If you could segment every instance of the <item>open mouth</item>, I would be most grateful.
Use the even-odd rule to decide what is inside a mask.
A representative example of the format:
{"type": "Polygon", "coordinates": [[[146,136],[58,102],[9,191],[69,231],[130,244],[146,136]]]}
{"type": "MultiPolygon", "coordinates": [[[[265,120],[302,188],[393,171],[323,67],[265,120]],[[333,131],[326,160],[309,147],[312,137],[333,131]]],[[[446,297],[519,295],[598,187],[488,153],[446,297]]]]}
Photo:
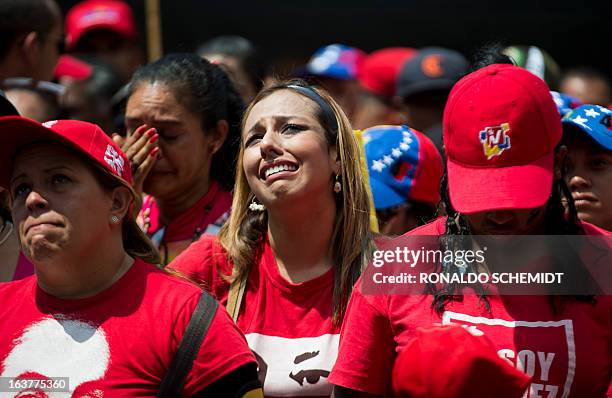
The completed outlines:
{"type": "Polygon", "coordinates": [[[270,164],[266,165],[261,169],[260,174],[260,178],[265,181],[269,178],[277,175],[280,177],[282,173],[291,173],[295,172],[299,168],[296,164],[289,162],[282,161],[284,162],[277,162],[270,164]]]}

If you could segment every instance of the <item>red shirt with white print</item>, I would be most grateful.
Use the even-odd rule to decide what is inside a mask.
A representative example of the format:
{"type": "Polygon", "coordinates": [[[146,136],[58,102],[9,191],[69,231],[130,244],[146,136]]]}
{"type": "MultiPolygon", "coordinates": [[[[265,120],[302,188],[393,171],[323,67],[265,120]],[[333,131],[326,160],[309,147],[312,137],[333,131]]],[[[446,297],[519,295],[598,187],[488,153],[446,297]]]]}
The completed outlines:
{"type": "MultiPolygon", "coordinates": [[[[464,295],[462,301],[452,301],[445,304],[444,312],[439,316],[432,308],[432,295],[364,295],[361,290],[361,278],[353,291],[344,320],[338,360],[330,377],[330,383],[355,390],[381,395],[390,392],[391,372],[396,355],[403,350],[415,335],[417,327],[425,327],[436,323],[464,325],[474,334],[487,336],[497,350],[498,355],[533,379],[524,397],[534,398],[587,397],[604,396],[612,378],[612,296],[598,296],[596,304],[566,300],[553,311],[549,296],[488,296],[490,312],[475,294],[464,295]]],[[[445,218],[440,218],[431,223],[411,231],[408,235],[442,235],[445,229],[445,218]]],[[[584,222],[585,232],[590,235],[605,235],[609,233],[584,222]]]]}
{"type": "MultiPolygon", "coordinates": [[[[263,384],[265,397],[330,397],[333,387],[326,380],[336,359],[338,346],[340,327],[332,325],[333,270],[306,282],[293,284],[280,275],[271,246],[266,242],[262,246],[255,265],[249,275],[244,297],[237,322],[259,362],[259,377],[263,384]]],[[[229,285],[223,276],[231,274],[232,265],[215,237],[203,236],[199,241],[195,242],[169,265],[171,267],[205,284],[223,304],[227,303],[229,285]]]]}
{"type": "MultiPolygon", "coordinates": [[[[58,299],[39,289],[35,276],[0,285],[0,377],[44,379],[50,377],[69,377],[70,392],[62,394],[73,397],[155,397],[172,360],[201,294],[197,286],[169,275],[153,266],[137,260],[127,273],[108,289],[90,298],[71,300],[58,299]]],[[[186,381],[182,396],[189,397],[239,367],[255,360],[242,335],[223,308],[219,306],[186,381]]],[[[2,392],[1,397],[24,396],[17,393],[2,392]]]]}

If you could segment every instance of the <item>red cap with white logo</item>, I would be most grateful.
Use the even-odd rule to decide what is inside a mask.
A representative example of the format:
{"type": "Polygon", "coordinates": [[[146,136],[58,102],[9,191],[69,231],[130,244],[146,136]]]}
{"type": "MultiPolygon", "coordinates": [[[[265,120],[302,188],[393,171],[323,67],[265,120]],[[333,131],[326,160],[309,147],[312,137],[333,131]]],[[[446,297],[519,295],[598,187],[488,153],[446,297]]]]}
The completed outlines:
{"type": "Polygon", "coordinates": [[[526,209],[539,207],[545,204],[551,193],[554,169],[554,150],[561,138],[562,129],[556,106],[544,81],[524,69],[511,65],[494,64],[483,68],[464,77],[452,89],[444,113],[444,145],[447,158],[448,188],[452,205],[458,212],[467,213],[507,209],[526,209]]]}
{"type": "Polygon", "coordinates": [[[48,141],[59,142],[82,153],[122,182],[126,186],[131,187],[132,179],[131,166],[126,156],[116,144],[104,132],[101,128],[94,124],[75,120],[60,120],[41,123],[27,118],[15,116],[0,117],[0,186],[9,189],[12,168],[12,163],[17,152],[22,148],[31,143],[48,141]]]}

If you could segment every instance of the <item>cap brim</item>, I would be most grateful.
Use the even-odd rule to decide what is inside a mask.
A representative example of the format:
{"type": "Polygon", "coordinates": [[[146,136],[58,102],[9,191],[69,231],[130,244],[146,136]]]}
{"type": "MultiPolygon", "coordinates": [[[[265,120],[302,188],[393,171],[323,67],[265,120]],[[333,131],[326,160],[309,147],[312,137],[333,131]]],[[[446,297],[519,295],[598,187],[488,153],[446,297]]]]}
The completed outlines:
{"type": "Polygon", "coordinates": [[[451,158],[447,160],[448,185],[451,203],[456,210],[461,213],[473,213],[487,211],[509,209],[528,209],[540,207],[546,203],[551,193],[554,169],[554,154],[550,153],[527,165],[498,168],[477,168],[467,167],[452,161],[451,158]]]}
{"type": "Polygon", "coordinates": [[[562,120],[562,125],[571,125],[576,127],[586,134],[607,150],[612,150],[612,131],[608,132],[604,132],[600,133],[586,128],[582,125],[577,123],[570,119],[562,120]]]}
{"type": "Polygon", "coordinates": [[[400,205],[409,199],[399,194],[385,184],[375,179],[370,178],[370,184],[375,207],[378,210],[386,209],[392,207],[400,205]]]}

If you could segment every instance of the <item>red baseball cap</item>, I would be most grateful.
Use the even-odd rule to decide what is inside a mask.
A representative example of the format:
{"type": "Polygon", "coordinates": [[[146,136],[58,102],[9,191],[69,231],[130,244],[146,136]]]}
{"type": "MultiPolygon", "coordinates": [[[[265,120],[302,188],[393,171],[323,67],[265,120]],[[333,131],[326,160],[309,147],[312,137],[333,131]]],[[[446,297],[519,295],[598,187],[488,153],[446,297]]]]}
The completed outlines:
{"type": "Polygon", "coordinates": [[[395,96],[398,76],[401,69],[405,62],[406,62],[417,54],[417,50],[412,48],[397,47],[393,48],[386,48],[373,52],[366,57],[358,73],[358,80],[361,86],[368,91],[387,98],[391,98],[395,96]]]}
{"type": "Polygon", "coordinates": [[[80,38],[86,33],[92,30],[99,29],[106,29],[114,31],[128,39],[133,39],[137,36],[136,26],[132,12],[129,6],[122,1],[116,0],[86,0],[76,5],[68,11],[65,24],[67,48],[73,50],[80,38]]]}
{"type": "Polygon", "coordinates": [[[433,326],[429,328],[417,328],[417,335],[397,357],[392,373],[393,396],[400,398],[436,398],[441,397],[466,398],[481,397],[520,398],[527,388],[530,378],[499,357],[487,337],[473,335],[461,326],[433,326]]]}
{"type": "Polygon", "coordinates": [[[57,78],[69,77],[76,80],[82,80],[86,79],[92,75],[93,71],[92,66],[69,55],[65,54],[60,56],[53,75],[57,78]]]}
{"type": "Polygon", "coordinates": [[[59,120],[40,123],[27,118],[16,116],[0,117],[0,186],[9,189],[12,166],[16,153],[25,146],[31,143],[42,141],[51,141],[61,143],[88,157],[92,161],[106,170],[124,185],[131,189],[132,177],[130,162],[120,148],[104,132],[101,128],[94,124],[75,120],[59,120]]]}
{"type": "Polygon", "coordinates": [[[511,65],[493,64],[478,70],[464,77],[452,88],[444,113],[443,127],[450,199],[453,206],[460,213],[471,213],[491,210],[536,208],[545,204],[551,193],[554,169],[554,150],[562,135],[562,129],[556,106],[544,81],[524,69],[511,65]]]}

